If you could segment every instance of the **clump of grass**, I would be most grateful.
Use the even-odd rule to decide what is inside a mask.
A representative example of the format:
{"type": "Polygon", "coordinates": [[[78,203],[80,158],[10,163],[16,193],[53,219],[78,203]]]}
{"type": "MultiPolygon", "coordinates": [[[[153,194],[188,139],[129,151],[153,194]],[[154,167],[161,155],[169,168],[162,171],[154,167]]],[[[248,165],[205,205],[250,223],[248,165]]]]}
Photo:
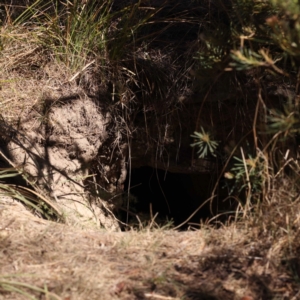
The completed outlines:
{"type": "MultiPolygon", "coordinates": [[[[100,1],[102,2],[88,1],[84,2],[80,1],[67,2],[65,3],[58,1],[47,1],[37,0],[31,5],[8,26],[11,30],[20,27],[28,31],[26,33],[27,38],[29,37],[41,47],[51,51],[51,55],[54,55],[57,60],[67,65],[71,70],[75,71],[80,69],[87,64],[96,53],[104,54],[106,35],[109,26],[110,16],[110,1],[100,1]]],[[[9,34],[5,38],[12,38],[13,36],[9,34]]]]}
{"type": "Polygon", "coordinates": [[[58,300],[62,299],[59,296],[53,293],[48,291],[47,285],[45,285],[43,289],[33,285],[26,283],[21,282],[16,280],[12,280],[12,276],[8,276],[2,275],[0,277],[0,292],[2,289],[2,293],[10,293],[17,294],[27,299],[34,300],[38,299],[39,297],[32,296],[35,294],[43,295],[47,299],[58,300]]]}
{"type": "MultiPolygon", "coordinates": [[[[8,168],[0,168],[0,196],[8,197],[19,201],[31,210],[36,214],[50,220],[60,221],[64,221],[64,217],[59,208],[43,194],[41,189],[33,183],[25,173],[21,171],[21,169],[15,166],[8,168]],[[7,183],[7,180],[17,176],[21,176],[27,184],[31,186],[32,188],[27,187],[15,184],[7,183]]],[[[0,149],[0,156],[12,165],[14,165],[4,154],[0,149]]]]}

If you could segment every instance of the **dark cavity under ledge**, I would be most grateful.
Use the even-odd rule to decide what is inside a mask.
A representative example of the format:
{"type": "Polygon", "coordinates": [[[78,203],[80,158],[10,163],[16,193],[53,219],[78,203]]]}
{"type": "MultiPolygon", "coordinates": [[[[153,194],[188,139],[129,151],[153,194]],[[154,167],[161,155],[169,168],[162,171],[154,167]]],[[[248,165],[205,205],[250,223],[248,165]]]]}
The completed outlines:
{"type": "MultiPolygon", "coordinates": [[[[216,175],[207,173],[203,174],[191,174],[173,173],[162,170],[149,167],[139,167],[131,170],[131,179],[129,187],[129,173],[125,183],[125,190],[123,200],[123,207],[127,208],[127,200],[128,188],[130,192],[129,212],[129,223],[139,223],[135,215],[139,216],[142,221],[148,221],[158,213],[158,217],[154,220],[161,225],[165,224],[172,219],[175,227],[183,222],[207,199],[211,196],[212,190],[216,182],[216,175]]],[[[209,203],[203,206],[191,219],[189,223],[199,224],[211,218],[217,212],[220,201],[218,200],[213,203],[213,213],[211,212],[209,203]]],[[[121,216],[122,221],[126,223],[127,215],[123,209],[121,216]]],[[[182,227],[186,228],[188,224],[182,227]]]]}

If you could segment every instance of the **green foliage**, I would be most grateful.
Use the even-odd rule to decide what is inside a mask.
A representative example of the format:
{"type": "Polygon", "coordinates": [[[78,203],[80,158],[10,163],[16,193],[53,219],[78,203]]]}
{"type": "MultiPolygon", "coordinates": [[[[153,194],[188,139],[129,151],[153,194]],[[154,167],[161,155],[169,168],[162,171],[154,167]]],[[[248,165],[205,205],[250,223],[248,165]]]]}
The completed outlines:
{"type": "Polygon", "coordinates": [[[242,70],[259,67],[270,67],[273,55],[275,58],[273,64],[277,63],[282,59],[291,56],[292,60],[300,55],[300,47],[299,43],[300,35],[300,10],[298,1],[289,0],[287,1],[281,0],[259,1],[252,1],[245,0],[241,1],[237,1],[233,4],[234,10],[233,18],[239,22],[232,22],[232,31],[239,42],[232,50],[231,58],[234,61],[230,64],[238,70],[242,70]]]}
{"type": "Polygon", "coordinates": [[[233,166],[230,171],[225,173],[225,178],[235,181],[231,189],[230,194],[235,191],[240,192],[246,188],[250,187],[252,191],[248,191],[252,194],[259,193],[262,191],[262,186],[264,181],[263,177],[264,165],[264,160],[260,157],[253,157],[249,154],[247,159],[242,159],[238,157],[234,157],[235,162],[233,166]]]}
{"type": "Polygon", "coordinates": [[[208,156],[210,154],[214,156],[216,156],[216,151],[219,143],[218,142],[213,140],[211,134],[207,132],[206,133],[202,127],[201,128],[201,132],[196,132],[196,131],[190,136],[192,137],[196,140],[195,143],[191,144],[191,147],[198,147],[198,149],[197,153],[199,156],[199,158],[204,158],[208,156]]]}
{"type": "MultiPolygon", "coordinates": [[[[269,187],[273,172],[284,172],[288,169],[290,175],[293,170],[299,178],[299,167],[296,158],[299,153],[299,145],[295,144],[300,132],[299,82],[300,74],[300,9],[299,1],[285,0],[234,0],[221,2],[226,13],[212,16],[214,24],[218,27],[222,24],[227,24],[216,33],[222,32],[223,39],[202,38],[198,54],[195,58],[199,64],[197,79],[204,95],[208,95],[204,100],[208,103],[203,104],[211,107],[211,115],[222,115],[222,108],[229,104],[235,113],[232,117],[234,126],[227,130],[223,142],[227,137],[229,144],[232,138],[236,144],[244,145],[246,139],[252,134],[251,149],[240,157],[234,156],[233,165],[226,173],[227,166],[232,164],[231,157],[236,153],[237,147],[233,150],[224,166],[225,178],[229,179],[230,193],[243,200],[245,211],[249,211],[256,199],[267,199],[265,192],[269,187]],[[205,80],[209,84],[205,86],[200,84],[205,80]],[[203,69],[216,71],[204,73],[203,69]],[[228,77],[230,84],[223,84],[228,77]],[[293,167],[287,165],[291,162],[294,162],[293,167]],[[226,75],[222,76],[223,71],[227,71],[226,75]],[[228,96],[220,97],[221,93],[228,96]]],[[[211,140],[203,131],[192,136],[199,141],[191,145],[199,147],[199,156],[204,157],[210,152],[215,152],[215,148],[209,148],[207,141],[211,140]]],[[[205,32],[212,26],[204,24],[204,37],[211,36],[205,32]]],[[[215,130],[220,130],[222,125],[227,126],[226,121],[215,130]]],[[[198,118],[200,124],[202,116],[205,120],[205,114],[198,118]]]]}
{"type": "Polygon", "coordinates": [[[55,47],[58,57],[60,57],[72,68],[77,68],[85,65],[89,58],[93,55],[94,51],[102,51],[105,47],[105,33],[108,27],[109,15],[109,7],[107,2],[103,2],[100,6],[96,1],[89,1],[83,6],[81,1],[76,1],[72,4],[68,4],[66,8],[62,12],[56,11],[55,17],[47,16],[48,21],[47,32],[47,36],[52,36],[55,47]],[[61,28],[61,24],[63,24],[63,28],[61,28]]]}
{"type": "Polygon", "coordinates": [[[270,16],[266,21],[271,30],[271,37],[274,43],[278,45],[285,53],[294,57],[298,57],[300,54],[300,46],[299,42],[300,34],[300,7],[298,1],[289,0],[287,1],[272,0],[271,2],[278,11],[277,15],[270,16]]]}
{"type": "MultiPolygon", "coordinates": [[[[300,132],[300,125],[298,97],[299,91],[300,45],[300,7],[298,1],[290,0],[273,0],[265,1],[235,0],[226,8],[229,26],[230,60],[227,66],[227,71],[235,70],[247,76],[249,82],[253,81],[253,87],[257,86],[257,92],[261,98],[256,106],[265,108],[259,111],[260,117],[265,120],[263,124],[255,124],[257,136],[265,150],[270,152],[274,149],[283,146],[282,139],[294,140],[296,135],[300,132]],[[285,99],[281,99],[285,104],[278,103],[279,99],[275,97],[268,100],[268,94],[261,94],[259,88],[269,90],[272,83],[265,81],[263,74],[277,74],[273,78],[280,87],[296,91],[295,96],[284,96],[285,99]],[[267,135],[270,141],[265,141],[267,135]]],[[[253,190],[260,191],[261,182],[262,162],[260,158],[253,158],[249,153],[246,159],[235,158],[234,166],[226,176],[235,180],[235,185],[239,190],[245,188],[249,181],[253,190]],[[246,173],[250,177],[245,180],[246,173]]],[[[225,61],[228,57],[224,56],[221,60],[225,61]]]]}
{"type": "Polygon", "coordinates": [[[281,110],[271,109],[269,114],[268,117],[268,123],[267,132],[270,133],[274,134],[279,133],[283,133],[285,137],[289,136],[293,136],[298,133],[300,133],[300,120],[299,111],[295,110],[295,108],[290,105],[285,105],[283,109],[284,110],[281,110]]]}
{"type": "Polygon", "coordinates": [[[233,61],[229,65],[239,71],[252,69],[253,68],[258,67],[262,67],[267,65],[262,55],[253,51],[249,49],[244,48],[243,50],[233,51],[232,50],[231,57],[233,61]]]}
{"type": "Polygon", "coordinates": [[[76,70],[85,66],[90,58],[97,52],[104,53],[107,30],[111,21],[110,10],[110,0],[100,2],[89,0],[84,2],[80,1],[68,1],[65,3],[53,0],[49,1],[37,0],[22,13],[14,22],[14,26],[26,24],[26,28],[31,27],[32,31],[36,39],[40,44],[54,52],[58,60],[62,61],[72,69],[76,70]]]}
{"type": "Polygon", "coordinates": [[[199,63],[204,70],[211,69],[212,69],[218,64],[222,62],[222,58],[224,54],[222,48],[218,46],[212,46],[208,44],[208,50],[204,52],[205,51],[202,51],[198,52],[196,57],[194,58],[200,61],[199,62],[199,63]]]}

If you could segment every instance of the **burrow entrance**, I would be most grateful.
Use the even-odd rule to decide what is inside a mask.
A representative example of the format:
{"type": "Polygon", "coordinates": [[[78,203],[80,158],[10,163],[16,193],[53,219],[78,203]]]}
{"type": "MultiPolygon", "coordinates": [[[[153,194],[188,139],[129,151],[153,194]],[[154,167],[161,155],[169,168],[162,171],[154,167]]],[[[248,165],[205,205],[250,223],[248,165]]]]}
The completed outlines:
{"type": "MultiPolygon", "coordinates": [[[[125,191],[129,189],[130,193],[129,200],[129,220],[133,223],[137,221],[135,214],[145,221],[158,213],[157,218],[154,220],[159,224],[163,224],[173,219],[174,226],[177,226],[183,222],[207,199],[211,196],[211,192],[216,181],[215,176],[208,174],[187,174],[166,172],[166,171],[149,167],[139,167],[141,168],[132,169],[130,185],[129,187],[129,177],[128,175],[125,184],[125,191]]],[[[209,204],[206,204],[189,222],[191,223],[200,224],[200,222],[209,219],[213,216],[211,213],[209,204]]],[[[125,194],[123,202],[125,206],[127,202],[127,191],[125,194]]],[[[124,215],[121,220],[125,221],[125,212],[124,215]]]]}

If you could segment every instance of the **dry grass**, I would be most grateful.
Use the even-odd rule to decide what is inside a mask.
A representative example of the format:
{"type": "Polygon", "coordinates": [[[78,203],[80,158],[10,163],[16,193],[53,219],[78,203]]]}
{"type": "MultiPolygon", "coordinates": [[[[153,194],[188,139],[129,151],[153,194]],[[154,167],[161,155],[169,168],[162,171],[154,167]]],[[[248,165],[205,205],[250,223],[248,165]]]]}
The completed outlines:
{"type": "MultiPolygon", "coordinates": [[[[13,123],[19,120],[25,120],[34,107],[41,105],[46,98],[58,99],[65,93],[75,93],[78,89],[74,81],[69,80],[74,74],[61,62],[57,62],[53,53],[47,51],[34,39],[30,40],[31,33],[6,32],[1,34],[7,34],[7,44],[4,44],[4,49],[1,53],[0,60],[0,85],[1,89],[0,100],[0,113],[7,122],[13,123]],[[29,40],[23,41],[27,36],[29,40]]],[[[44,117],[40,115],[40,120],[44,117]]]]}
{"type": "MultiPolygon", "coordinates": [[[[217,229],[206,227],[196,231],[178,232],[170,230],[148,230],[123,232],[93,231],[82,230],[42,220],[32,216],[15,202],[0,200],[0,299],[30,299],[26,295],[9,291],[10,287],[18,287],[22,293],[26,292],[34,299],[235,299],[239,300],[247,296],[251,299],[298,299],[299,287],[299,234],[298,217],[291,215],[289,221],[293,226],[279,224],[273,232],[260,224],[255,224],[252,219],[247,222],[233,224],[217,229]]],[[[299,205],[297,201],[293,207],[293,211],[298,211],[299,205]]],[[[272,219],[275,224],[278,219],[272,219]]]]}

